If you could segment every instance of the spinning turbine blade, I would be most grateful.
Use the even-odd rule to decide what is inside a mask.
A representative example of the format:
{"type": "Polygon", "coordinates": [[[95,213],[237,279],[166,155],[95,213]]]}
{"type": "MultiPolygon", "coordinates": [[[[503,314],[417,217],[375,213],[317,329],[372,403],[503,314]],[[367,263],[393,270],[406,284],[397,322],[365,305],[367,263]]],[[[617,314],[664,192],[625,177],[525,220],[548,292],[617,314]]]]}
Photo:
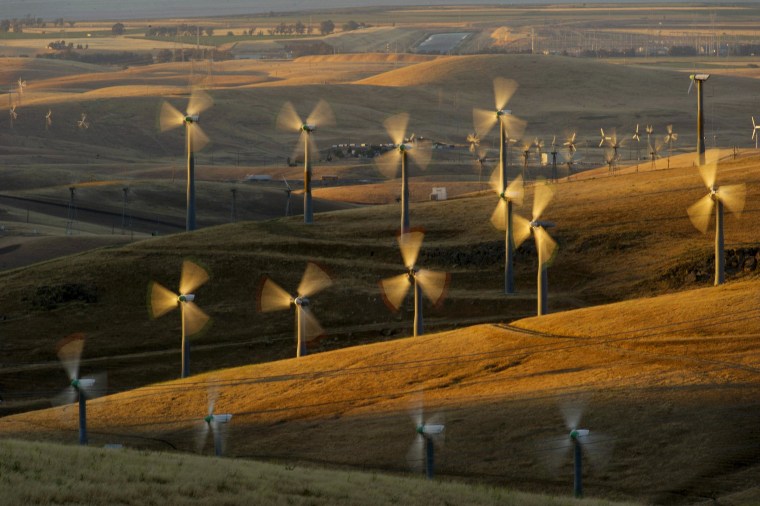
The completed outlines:
{"type": "Polygon", "coordinates": [[[510,99],[517,89],[518,87],[517,83],[513,80],[500,77],[494,78],[494,88],[495,106],[497,110],[502,110],[507,104],[510,99]]]}
{"type": "Polygon", "coordinates": [[[714,202],[711,194],[707,194],[695,203],[687,208],[687,212],[692,223],[697,229],[703,233],[706,233],[711,219],[714,202]]]}
{"type": "Polygon", "coordinates": [[[385,303],[391,310],[396,311],[400,308],[411,286],[409,276],[407,273],[381,280],[379,283],[381,291],[381,294],[385,303]]]}
{"type": "Polygon", "coordinates": [[[289,309],[292,302],[292,297],[283,289],[268,277],[264,277],[261,283],[258,300],[258,310],[261,312],[267,312],[279,310],[289,309]]]}
{"type": "Polygon", "coordinates": [[[477,108],[473,110],[473,119],[474,127],[478,136],[482,138],[487,135],[496,123],[498,119],[495,111],[491,111],[477,108]]]}
{"type": "Polygon", "coordinates": [[[306,123],[313,126],[315,125],[326,126],[335,124],[335,118],[332,109],[325,100],[320,99],[312,112],[307,119],[306,123]]]}
{"type": "Polygon", "coordinates": [[[195,448],[197,453],[203,453],[208,437],[210,427],[210,423],[206,422],[205,420],[201,420],[196,426],[195,435],[195,448]]]}
{"type": "Polygon", "coordinates": [[[150,282],[148,291],[149,299],[150,314],[152,318],[157,318],[165,314],[178,306],[178,297],[177,295],[156,282],[150,282]]]}
{"type": "Polygon", "coordinates": [[[699,166],[699,172],[705,184],[708,189],[712,190],[714,186],[716,181],[717,169],[717,161],[711,161],[707,163],[699,166]]]}
{"type": "Polygon", "coordinates": [[[554,240],[543,227],[538,227],[534,229],[537,248],[540,252],[542,264],[539,268],[552,263],[557,248],[557,244],[554,240]]]}
{"type": "Polygon", "coordinates": [[[193,151],[195,152],[199,151],[208,144],[210,140],[208,137],[197,123],[192,124],[188,125],[189,133],[192,137],[193,151]]]}
{"type": "Polygon", "coordinates": [[[68,386],[68,387],[58,394],[51,399],[51,403],[55,406],[59,406],[64,405],[71,404],[77,401],[78,394],[76,389],[72,386],[68,386]]]}
{"type": "Polygon", "coordinates": [[[500,185],[501,174],[500,169],[497,165],[492,172],[489,178],[489,185],[492,190],[498,195],[500,195],[502,189],[500,185]]]}
{"type": "Polygon", "coordinates": [[[411,230],[410,232],[398,235],[397,240],[404,260],[404,264],[407,269],[411,269],[415,266],[422,243],[424,239],[424,233],[420,230],[411,230]]]}
{"type": "Polygon", "coordinates": [[[396,177],[398,173],[400,165],[401,155],[397,149],[393,149],[375,157],[375,164],[379,171],[387,178],[392,179],[396,177]]]}
{"type": "Polygon", "coordinates": [[[416,278],[423,292],[434,305],[440,304],[445,296],[450,282],[450,274],[445,272],[439,272],[422,269],[416,273],[416,278]]]}
{"type": "Polygon", "coordinates": [[[501,120],[504,125],[505,129],[508,134],[510,138],[519,139],[523,134],[527,125],[527,122],[514,116],[510,114],[505,114],[500,116],[501,120]]]}
{"type": "Polygon", "coordinates": [[[425,461],[424,452],[425,443],[424,438],[421,434],[415,434],[412,444],[411,444],[406,457],[409,468],[416,473],[423,473],[425,461]]]}
{"type": "Polygon", "coordinates": [[[312,312],[307,308],[300,308],[302,317],[304,320],[304,327],[305,339],[308,341],[312,340],[325,334],[325,332],[312,312]]]}
{"type": "Polygon", "coordinates": [[[307,265],[301,281],[297,290],[298,295],[304,297],[309,297],[332,285],[332,280],[325,270],[318,265],[310,261],[307,265]]]}
{"type": "Polygon", "coordinates": [[[505,197],[510,200],[518,206],[522,206],[523,201],[524,197],[524,186],[522,176],[518,174],[508,185],[505,192],[505,197]]]}
{"type": "Polygon", "coordinates": [[[70,380],[78,379],[79,367],[81,356],[85,341],[84,334],[77,333],[69,336],[58,342],[57,349],[57,355],[67,373],[70,380]]]}
{"type": "Polygon", "coordinates": [[[86,379],[92,379],[95,381],[89,386],[79,386],[85,393],[88,400],[103,396],[107,390],[107,373],[99,373],[88,375],[86,379]]]}
{"type": "Polygon", "coordinates": [[[182,307],[183,311],[183,317],[185,321],[185,335],[189,336],[199,333],[208,324],[210,317],[192,302],[184,302],[182,307]]]}
{"type": "Polygon", "coordinates": [[[395,145],[401,145],[404,141],[409,119],[409,113],[400,113],[386,119],[383,123],[385,128],[395,145]]]}
{"type": "MultiPolygon", "coordinates": [[[[506,209],[507,203],[502,199],[500,199],[497,205],[492,214],[491,218],[491,222],[494,227],[499,230],[506,230],[506,209]]],[[[513,224],[514,222],[514,214],[513,216],[513,224]]]]}
{"type": "Polygon", "coordinates": [[[282,107],[276,121],[276,127],[278,130],[289,131],[298,131],[302,128],[303,122],[291,102],[285,102],[282,107]]]}
{"type": "Polygon", "coordinates": [[[533,216],[533,220],[538,220],[548,204],[551,200],[554,194],[551,188],[546,184],[539,184],[534,187],[533,216]]]}
{"type": "Polygon", "coordinates": [[[731,212],[740,215],[742,212],[745,204],[746,192],[746,185],[742,183],[743,184],[720,186],[717,191],[717,196],[731,212]]]}
{"type": "Polygon", "coordinates": [[[206,93],[196,88],[192,93],[187,106],[187,114],[191,116],[198,115],[213,105],[213,99],[206,93]]]}
{"type": "Polygon", "coordinates": [[[181,126],[184,122],[185,116],[179,111],[167,102],[163,102],[160,112],[159,123],[160,132],[163,132],[181,126]]]}
{"type": "Polygon", "coordinates": [[[424,422],[424,400],[422,391],[416,391],[411,397],[409,407],[408,409],[409,415],[412,420],[414,424],[415,428],[422,426],[424,422]]]}
{"type": "Polygon", "coordinates": [[[180,283],[179,288],[180,294],[190,294],[206,282],[207,282],[209,278],[208,271],[193,261],[188,260],[184,260],[183,263],[180,283]]]}
{"type": "Polygon", "coordinates": [[[421,143],[418,141],[413,143],[413,148],[407,151],[407,152],[416,165],[422,169],[426,169],[429,164],[432,157],[432,151],[429,146],[422,147],[421,143]]]}
{"type": "Polygon", "coordinates": [[[517,248],[526,240],[530,237],[531,233],[531,229],[530,222],[526,219],[514,213],[513,218],[513,229],[514,247],[517,248]]]}
{"type": "Polygon", "coordinates": [[[582,415],[585,409],[585,402],[579,401],[572,402],[566,401],[561,403],[559,407],[566,427],[570,431],[578,429],[581,421],[582,415]]]}

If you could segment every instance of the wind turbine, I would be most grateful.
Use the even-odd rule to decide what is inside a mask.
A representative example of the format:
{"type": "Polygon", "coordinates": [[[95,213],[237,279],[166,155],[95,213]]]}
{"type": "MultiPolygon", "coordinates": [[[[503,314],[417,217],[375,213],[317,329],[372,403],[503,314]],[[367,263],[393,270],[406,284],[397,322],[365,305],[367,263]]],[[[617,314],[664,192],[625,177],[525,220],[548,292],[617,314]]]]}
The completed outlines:
{"type": "Polygon", "coordinates": [[[292,190],[286,178],[283,175],[283,180],[285,184],[285,191],[287,198],[286,197],[285,217],[289,216],[290,201],[292,190]]]}
{"type": "Polygon", "coordinates": [[[659,158],[659,153],[662,149],[663,145],[662,141],[655,140],[655,145],[652,145],[648,138],[648,151],[649,157],[651,164],[652,169],[656,169],[656,159],[659,158]]]}
{"type": "Polygon", "coordinates": [[[215,455],[220,458],[223,454],[224,446],[224,429],[234,415],[230,414],[216,414],[214,411],[218,393],[216,390],[209,390],[207,394],[207,414],[198,426],[197,433],[197,444],[198,450],[201,454],[208,438],[209,431],[213,435],[214,449],[215,455]]]}
{"type": "Polygon", "coordinates": [[[753,115],[752,117],[753,129],[752,135],[752,139],[755,140],[755,149],[758,149],[758,139],[760,138],[760,134],[758,134],[758,130],[760,130],[760,125],[756,124],[754,117],[753,115]]]}
{"type": "Polygon", "coordinates": [[[192,231],[196,229],[195,186],[194,170],[195,166],[195,152],[200,150],[210,141],[199,125],[200,114],[211,106],[213,102],[210,96],[204,92],[196,89],[191,94],[184,115],[167,102],[163,102],[160,113],[160,131],[163,132],[185,125],[187,166],[186,213],[186,231],[192,231]]]}
{"type": "Polygon", "coordinates": [[[395,177],[399,163],[401,168],[401,180],[402,184],[401,195],[401,226],[400,230],[402,234],[410,231],[408,171],[407,155],[411,155],[412,158],[419,167],[424,169],[429,162],[432,154],[430,150],[419,146],[419,141],[415,141],[413,135],[410,139],[405,137],[409,118],[408,113],[399,113],[384,120],[384,126],[393,143],[392,149],[376,158],[376,164],[386,177],[395,177]]]}
{"type": "Polygon", "coordinates": [[[572,155],[577,151],[576,144],[576,132],[574,131],[568,135],[563,145],[568,151],[572,155]]]}
{"type": "Polygon", "coordinates": [[[695,82],[697,83],[697,142],[698,164],[700,166],[705,164],[705,149],[704,126],[703,88],[703,84],[710,76],[710,74],[701,73],[689,75],[691,80],[688,92],[689,94],[695,82]]]}
{"type": "Polygon", "coordinates": [[[49,109],[45,116],[45,125],[47,131],[52,125],[52,111],[53,110],[49,109]]]}
{"type": "Polygon", "coordinates": [[[80,377],[79,366],[85,340],[84,334],[74,334],[58,342],[57,355],[70,380],[70,385],[53,400],[55,404],[70,404],[78,399],[79,417],[79,445],[88,445],[86,415],[86,400],[101,396],[106,390],[106,378],[104,374],[84,378],[80,377]]]}
{"type": "Polygon", "coordinates": [[[19,105],[21,102],[21,96],[23,95],[24,89],[27,86],[27,82],[21,78],[19,78],[17,82],[18,92],[17,92],[19,100],[19,105]]]}
{"type": "Polygon", "coordinates": [[[87,117],[85,113],[81,113],[81,119],[77,121],[78,128],[83,129],[88,129],[89,127],[89,122],[87,121],[87,117]]]}
{"type": "Polygon", "coordinates": [[[664,138],[664,142],[668,145],[668,169],[670,164],[670,158],[672,155],[672,145],[678,138],[678,134],[673,131],[673,125],[671,124],[666,125],[667,133],[664,138]]]}
{"type": "Polygon", "coordinates": [[[600,140],[599,147],[601,147],[606,143],[607,143],[612,139],[611,136],[605,134],[603,128],[600,128],[600,134],[601,138],[600,140]]]}
{"type": "Polygon", "coordinates": [[[424,231],[417,229],[396,236],[407,271],[400,275],[381,280],[379,284],[383,300],[391,310],[398,312],[409,290],[413,286],[414,300],[414,323],[413,336],[423,335],[424,329],[422,303],[423,292],[433,305],[438,305],[443,301],[450,281],[450,274],[422,269],[417,266],[418,255],[424,238],[424,231]]]}
{"type": "MultiPolygon", "coordinates": [[[[641,138],[639,130],[639,125],[637,122],[635,130],[632,136],[632,139],[636,141],[637,145],[637,163],[640,159],[640,144],[641,138]]],[[[638,163],[637,165],[637,171],[638,169],[638,163]]]]}
{"type": "Polygon", "coordinates": [[[407,459],[412,468],[420,473],[424,461],[424,469],[427,479],[432,479],[434,476],[435,458],[434,457],[436,444],[440,444],[445,436],[445,425],[440,414],[434,415],[427,420],[424,415],[424,409],[422,399],[421,393],[416,398],[410,414],[414,424],[415,432],[414,440],[407,455],[407,459]]]}
{"type": "Polygon", "coordinates": [[[503,192],[499,190],[500,186],[498,169],[494,171],[491,180],[491,185],[493,189],[499,197],[499,201],[491,217],[491,221],[495,228],[501,230],[505,230],[505,275],[504,288],[505,294],[511,294],[515,292],[514,279],[514,267],[513,263],[514,253],[516,249],[519,245],[515,245],[514,230],[513,204],[521,206],[523,201],[524,193],[523,178],[518,175],[507,187],[503,192]]]}
{"type": "Polygon", "coordinates": [[[178,307],[181,311],[182,357],[181,378],[189,377],[190,347],[189,337],[202,331],[209,321],[209,316],[205,313],[194,303],[195,297],[194,292],[201,286],[208,281],[209,277],[207,270],[191,260],[183,260],[179,289],[179,293],[174,293],[163,286],[153,281],[149,283],[148,293],[149,301],[149,312],[152,318],[157,318],[178,307]]]}
{"type": "MultiPolygon", "coordinates": [[[[9,110],[10,121],[10,125],[12,129],[13,127],[13,123],[18,117],[18,115],[16,111],[16,105],[12,105],[9,110]]],[[[754,133],[753,136],[754,138],[754,133]]]]}
{"type": "Polygon", "coordinates": [[[298,144],[303,146],[304,156],[304,224],[313,224],[312,193],[311,189],[312,169],[312,155],[319,154],[312,137],[313,132],[320,126],[333,125],[335,121],[333,113],[328,103],[321,99],[304,122],[296,111],[291,102],[285,102],[277,118],[277,126],[278,130],[300,132],[301,139],[298,144]]]}
{"type": "Polygon", "coordinates": [[[613,150],[608,147],[605,151],[605,162],[608,166],[608,171],[614,175],[616,157],[613,150]]]}
{"type": "Polygon", "coordinates": [[[570,449],[572,449],[574,462],[573,471],[573,491],[576,498],[583,498],[583,457],[584,453],[599,466],[604,466],[609,459],[612,449],[612,442],[610,438],[596,431],[581,427],[580,423],[583,412],[583,407],[567,405],[562,406],[561,410],[566,428],[569,432],[560,439],[552,439],[549,448],[553,453],[552,457],[556,464],[564,462],[570,449]]]}
{"type": "Polygon", "coordinates": [[[526,122],[513,115],[511,110],[506,109],[508,102],[517,89],[518,85],[515,81],[498,77],[493,80],[495,110],[489,110],[474,108],[473,115],[475,129],[480,138],[484,138],[497,123],[499,124],[499,193],[504,192],[508,185],[508,178],[507,171],[509,160],[508,143],[510,138],[517,139],[521,137],[525,129],[526,122]]]}
{"type": "Polygon", "coordinates": [[[552,181],[556,182],[558,178],[557,171],[557,159],[558,151],[556,141],[556,136],[553,136],[551,145],[552,165],[552,172],[551,177],[552,181]]]}
{"type": "Polygon", "coordinates": [[[332,285],[332,280],[325,270],[313,262],[308,262],[297,291],[297,295],[293,297],[268,277],[264,276],[261,280],[257,300],[257,307],[259,312],[268,312],[288,309],[294,306],[296,313],[296,336],[297,345],[296,356],[301,357],[307,353],[306,342],[324,334],[324,330],[310,310],[310,297],[332,285]]]}
{"type": "Polygon", "coordinates": [[[542,165],[543,160],[542,155],[542,150],[544,146],[544,140],[538,137],[534,137],[533,145],[536,149],[537,157],[539,166],[542,165]]]}
{"type": "Polygon", "coordinates": [[[713,205],[716,211],[715,260],[715,273],[714,286],[724,283],[724,268],[725,264],[724,247],[724,234],[723,230],[724,204],[733,214],[740,215],[744,207],[746,194],[746,185],[742,183],[734,185],[716,186],[717,166],[717,159],[699,167],[700,176],[710,192],[691,206],[686,210],[694,226],[703,233],[707,232],[713,205]]]}
{"type": "Polygon", "coordinates": [[[557,248],[557,244],[545,229],[556,226],[553,222],[539,220],[541,215],[553,197],[553,192],[547,184],[539,184],[534,187],[533,216],[531,222],[517,215],[514,216],[515,222],[515,248],[519,247],[531,234],[534,236],[538,257],[537,290],[537,315],[541,316],[548,312],[548,277],[547,270],[553,259],[557,248]]]}

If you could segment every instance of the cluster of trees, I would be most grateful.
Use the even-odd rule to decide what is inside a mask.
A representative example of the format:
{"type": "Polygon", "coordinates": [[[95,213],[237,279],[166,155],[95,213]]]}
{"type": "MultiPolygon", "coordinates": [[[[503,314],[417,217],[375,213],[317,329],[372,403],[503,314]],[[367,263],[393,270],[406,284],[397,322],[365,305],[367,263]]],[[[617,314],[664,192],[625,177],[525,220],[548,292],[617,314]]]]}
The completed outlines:
{"type": "MultiPolygon", "coordinates": [[[[22,33],[25,27],[36,28],[43,28],[47,27],[47,23],[40,17],[34,17],[28,14],[24,18],[0,19],[0,33],[6,33],[11,32],[18,33],[22,33]]],[[[53,27],[64,27],[66,23],[63,18],[56,18],[53,22],[53,27]]],[[[76,21],[68,21],[69,26],[72,27],[75,25],[76,21]]]]}
{"type": "Polygon", "coordinates": [[[211,58],[215,61],[230,60],[235,58],[230,51],[222,51],[215,49],[211,51],[201,49],[196,51],[194,48],[182,48],[175,51],[167,49],[160,50],[156,55],[154,59],[155,63],[166,63],[176,61],[203,60],[211,58]]]}
{"type": "Polygon", "coordinates": [[[211,37],[214,33],[214,29],[210,27],[204,27],[193,25],[182,24],[177,26],[156,26],[158,27],[149,26],[145,32],[146,37],[164,37],[187,36],[206,35],[211,37]]]}
{"type": "MultiPolygon", "coordinates": [[[[69,51],[74,49],[74,44],[71,42],[67,45],[65,40],[61,40],[57,41],[50,42],[46,48],[60,51],[69,50],[69,51]]],[[[88,44],[83,45],[81,44],[77,44],[76,49],[80,50],[89,48],[88,44]]]]}
{"type": "Polygon", "coordinates": [[[313,33],[313,28],[310,24],[305,26],[300,20],[293,24],[287,24],[283,22],[273,28],[267,30],[269,35],[290,35],[295,34],[300,35],[313,33]]]}
{"type": "Polygon", "coordinates": [[[372,26],[363,22],[357,22],[353,20],[350,20],[342,25],[342,31],[351,31],[356,30],[362,28],[367,28],[372,26]]]}
{"type": "Polygon", "coordinates": [[[38,58],[80,61],[80,62],[104,65],[120,65],[124,66],[137,65],[147,65],[153,63],[153,59],[150,53],[119,52],[101,53],[80,53],[74,50],[69,43],[65,50],[43,55],[37,55],[38,58]]]}

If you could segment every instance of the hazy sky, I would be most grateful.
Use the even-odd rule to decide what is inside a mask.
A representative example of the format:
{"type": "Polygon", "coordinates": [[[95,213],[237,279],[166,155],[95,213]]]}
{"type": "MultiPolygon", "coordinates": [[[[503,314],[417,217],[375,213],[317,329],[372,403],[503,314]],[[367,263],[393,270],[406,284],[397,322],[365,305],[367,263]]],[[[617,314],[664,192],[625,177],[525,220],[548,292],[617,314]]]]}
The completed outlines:
{"type": "Polygon", "coordinates": [[[131,19],[165,17],[189,17],[214,16],[275,11],[310,10],[322,8],[343,8],[359,6],[386,5],[409,5],[504,4],[548,3],[553,0],[520,0],[516,2],[492,0],[406,0],[0,0],[0,18],[19,18],[28,15],[50,19],[60,17],[72,20],[92,20],[131,19]]]}

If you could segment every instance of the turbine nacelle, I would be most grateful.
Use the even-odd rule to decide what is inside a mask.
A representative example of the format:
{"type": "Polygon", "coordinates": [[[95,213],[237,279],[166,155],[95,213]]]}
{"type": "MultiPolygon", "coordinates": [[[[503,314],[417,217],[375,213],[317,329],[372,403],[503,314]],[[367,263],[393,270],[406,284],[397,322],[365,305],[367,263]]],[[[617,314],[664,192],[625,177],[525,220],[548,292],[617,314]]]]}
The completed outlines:
{"type": "Polygon", "coordinates": [[[292,303],[297,306],[307,308],[305,307],[309,307],[310,303],[309,299],[303,296],[299,296],[294,299],[292,303]]]}
{"type": "Polygon", "coordinates": [[[180,294],[178,297],[178,302],[184,303],[193,302],[195,298],[195,294],[180,294]]]}
{"type": "Polygon", "coordinates": [[[204,418],[204,422],[208,424],[217,423],[229,423],[233,415],[231,414],[221,414],[217,415],[213,414],[210,414],[204,418]]]}
{"type": "Polygon", "coordinates": [[[424,424],[417,426],[416,431],[419,434],[425,436],[433,436],[438,435],[443,433],[445,429],[445,426],[441,424],[424,424]]]}
{"type": "Polygon", "coordinates": [[[186,114],[183,119],[184,123],[189,124],[198,123],[199,121],[199,115],[197,114],[186,114]]]}
{"type": "Polygon", "coordinates": [[[316,130],[316,128],[317,128],[315,124],[303,123],[300,128],[301,131],[306,133],[309,134],[316,130]]]}
{"type": "Polygon", "coordinates": [[[496,116],[499,117],[512,114],[512,111],[509,109],[497,109],[496,112],[496,116]]]}
{"type": "Polygon", "coordinates": [[[70,382],[71,386],[78,390],[90,388],[94,386],[96,381],[94,378],[83,378],[81,379],[75,379],[70,382]]]}
{"type": "Polygon", "coordinates": [[[590,432],[588,429],[575,429],[570,432],[569,436],[573,441],[577,441],[578,439],[579,438],[588,436],[590,432]]]}
{"type": "Polygon", "coordinates": [[[538,220],[534,220],[530,222],[530,226],[532,229],[541,228],[548,229],[546,228],[551,228],[556,226],[554,222],[548,221],[538,220]]]}

